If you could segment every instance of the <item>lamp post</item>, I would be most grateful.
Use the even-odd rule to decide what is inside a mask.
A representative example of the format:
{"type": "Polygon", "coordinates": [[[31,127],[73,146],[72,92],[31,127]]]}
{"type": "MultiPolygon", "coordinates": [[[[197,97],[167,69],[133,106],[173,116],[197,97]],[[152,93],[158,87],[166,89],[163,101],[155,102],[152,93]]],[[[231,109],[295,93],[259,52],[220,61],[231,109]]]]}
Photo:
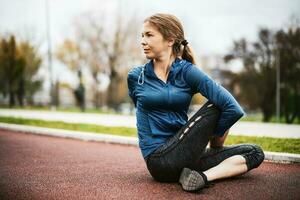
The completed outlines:
{"type": "Polygon", "coordinates": [[[53,81],[52,66],[52,55],[51,46],[50,23],[50,19],[49,4],[48,0],[45,0],[46,18],[46,29],[47,37],[48,51],[47,49],[48,63],[49,76],[50,84],[50,105],[52,110],[54,107],[54,93],[53,95],[54,87],[53,81]]]}
{"type": "Polygon", "coordinates": [[[276,62],[276,121],[279,122],[280,122],[280,48],[278,44],[276,52],[277,56],[275,57],[277,57],[276,62]]]}

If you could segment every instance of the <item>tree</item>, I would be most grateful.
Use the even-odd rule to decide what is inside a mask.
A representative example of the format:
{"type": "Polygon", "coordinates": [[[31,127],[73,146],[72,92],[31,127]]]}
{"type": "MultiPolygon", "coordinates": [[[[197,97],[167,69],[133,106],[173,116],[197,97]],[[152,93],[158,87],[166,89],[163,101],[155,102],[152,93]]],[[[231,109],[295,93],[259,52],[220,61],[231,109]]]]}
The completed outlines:
{"type": "Polygon", "coordinates": [[[258,67],[259,66],[257,87],[263,96],[259,102],[259,106],[263,113],[263,121],[269,121],[274,113],[275,111],[275,106],[276,84],[276,75],[274,57],[274,53],[275,48],[274,41],[274,35],[270,30],[266,29],[261,29],[259,32],[259,40],[253,44],[255,49],[255,53],[257,58],[258,67]]]}
{"type": "MultiPolygon", "coordinates": [[[[3,91],[4,95],[8,94],[9,98],[9,105],[10,107],[15,106],[16,102],[16,95],[20,85],[22,85],[22,83],[21,83],[25,65],[24,60],[23,58],[19,58],[17,54],[17,48],[15,40],[15,38],[12,34],[9,39],[10,40],[2,39],[1,44],[1,48],[0,65],[2,69],[1,72],[2,76],[1,79],[3,79],[4,84],[3,91]]],[[[20,104],[22,105],[22,101],[20,104]]]]}
{"type": "Polygon", "coordinates": [[[105,18],[95,18],[90,14],[81,16],[79,20],[76,21],[76,32],[78,44],[84,51],[84,58],[94,79],[96,87],[95,92],[95,97],[96,107],[100,106],[98,104],[100,96],[97,88],[101,81],[98,74],[103,73],[109,75],[110,82],[107,91],[107,102],[108,106],[117,109],[118,105],[122,102],[124,98],[120,98],[119,94],[120,90],[119,83],[125,83],[121,68],[128,67],[128,64],[140,59],[138,45],[136,39],[138,35],[136,22],[135,18],[130,19],[127,21],[119,14],[116,19],[116,23],[112,26],[105,26],[105,18]]]}
{"type": "Polygon", "coordinates": [[[258,41],[250,44],[244,39],[239,40],[234,42],[234,46],[232,52],[228,55],[224,57],[226,63],[233,59],[240,59],[243,61],[244,67],[243,71],[235,76],[235,80],[236,84],[238,84],[241,92],[239,96],[244,104],[250,109],[261,108],[263,115],[263,121],[269,121],[274,113],[275,103],[274,99],[275,99],[276,89],[274,60],[273,52],[274,50],[274,43],[273,36],[272,32],[267,29],[261,29],[258,34],[258,41]]]}
{"type": "Polygon", "coordinates": [[[243,71],[235,75],[232,81],[240,87],[241,89],[240,97],[244,105],[245,105],[250,109],[260,108],[263,113],[263,121],[269,121],[274,114],[275,108],[276,80],[276,71],[278,67],[280,71],[280,87],[281,111],[287,123],[292,123],[297,117],[300,121],[300,35],[300,30],[299,21],[289,26],[287,30],[281,29],[277,31],[271,31],[267,29],[260,29],[257,42],[249,43],[244,39],[234,42],[234,47],[230,54],[224,57],[225,62],[228,62],[233,59],[240,59],[243,61],[244,67],[243,71]]]}
{"type": "Polygon", "coordinates": [[[42,59],[38,52],[38,48],[30,43],[29,41],[22,41],[18,46],[18,48],[19,56],[23,58],[26,67],[24,69],[22,80],[19,82],[22,83],[19,88],[19,96],[22,96],[22,100],[24,97],[29,105],[34,105],[33,95],[42,87],[43,80],[36,76],[38,72],[42,63],[42,59]]]}
{"type": "Polygon", "coordinates": [[[75,41],[69,40],[71,39],[66,39],[58,48],[56,52],[56,56],[61,62],[65,64],[73,71],[77,74],[79,82],[78,87],[74,90],[74,94],[77,102],[83,112],[85,109],[85,88],[82,79],[82,68],[84,60],[82,51],[75,41]]]}
{"type": "Polygon", "coordinates": [[[17,44],[15,40],[15,36],[11,35],[8,40],[4,38],[1,40],[0,57],[0,72],[2,87],[0,91],[4,96],[9,95],[9,107],[15,106],[16,102],[18,102],[20,106],[24,106],[24,99],[28,98],[27,100],[32,98],[35,92],[40,89],[42,81],[37,79],[34,80],[36,74],[38,70],[41,65],[41,58],[38,54],[36,47],[29,43],[29,41],[24,41],[17,44]]]}
{"type": "Polygon", "coordinates": [[[295,24],[294,26],[290,26],[286,31],[282,29],[278,31],[275,36],[277,49],[276,51],[278,58],[277,60],[280,68],[281,94],[281,112],[285,118],[286,123],[292,123],[296,117],[300,120],[300,67],[300,29],[299,24],[295,24]]]}

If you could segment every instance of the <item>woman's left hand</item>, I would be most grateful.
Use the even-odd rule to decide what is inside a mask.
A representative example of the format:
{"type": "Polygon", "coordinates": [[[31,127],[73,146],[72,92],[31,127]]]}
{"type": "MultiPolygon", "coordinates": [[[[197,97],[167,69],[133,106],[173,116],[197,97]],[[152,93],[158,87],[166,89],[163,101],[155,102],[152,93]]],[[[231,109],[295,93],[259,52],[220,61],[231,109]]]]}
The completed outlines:
{"type": "Polygon", "coordinates": [[[211,137],[210,140],[210,147],[213,148],[223,147],[225,141],[227,137],[229,130],[229,128],[224,134],[222,137],[216,136],[211,137]]]}

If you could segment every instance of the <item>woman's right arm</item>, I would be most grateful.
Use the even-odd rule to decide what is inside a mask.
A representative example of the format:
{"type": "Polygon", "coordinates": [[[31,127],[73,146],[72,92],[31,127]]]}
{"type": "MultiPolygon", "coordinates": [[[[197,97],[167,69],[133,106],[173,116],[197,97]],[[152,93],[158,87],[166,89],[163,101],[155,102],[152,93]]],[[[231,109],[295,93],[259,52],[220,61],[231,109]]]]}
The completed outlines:
{"type": "Polygon", "coordinates": [[[217,83],[201,70],[195,66],[191,64],[191,65],[187,66],[185,72],[185,79],[186,81],[194,91],[195,93],[198,92],[200,93],[220,109],[221,113],[214,135],[222,137],[229,128],[245,114],[243,110],[233,96],[223,87],[217,83]]]}

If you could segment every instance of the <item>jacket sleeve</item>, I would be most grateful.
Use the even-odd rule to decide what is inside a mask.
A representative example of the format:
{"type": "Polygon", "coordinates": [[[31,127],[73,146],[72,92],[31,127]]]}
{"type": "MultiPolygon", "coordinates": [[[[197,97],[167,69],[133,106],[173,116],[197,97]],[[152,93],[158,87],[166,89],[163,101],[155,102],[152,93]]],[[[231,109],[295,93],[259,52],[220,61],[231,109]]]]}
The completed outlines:
{"type": "Polygon", "coordinates": [[[201,70],[193,65],[191,65],[186,68],[186,70],[184,74],[187,84],[191,87],[194,92],[198,92],[200,93],[220,109],[221,112],[219,120],[214,134],[219,136],[223,136],[226,131],[244,115],[244,111],[232,95],[223,87],[217,83],[201,70]]]}
{"type": "Polygon", "coordinates": [[[132,100],[136,108],[136,103],[137,101],[135,93],[135,87],[137,83],[137,79],[133,70],[132,70],[128,72],[127,80],[128,90],[128,94],[132,100]]]}

